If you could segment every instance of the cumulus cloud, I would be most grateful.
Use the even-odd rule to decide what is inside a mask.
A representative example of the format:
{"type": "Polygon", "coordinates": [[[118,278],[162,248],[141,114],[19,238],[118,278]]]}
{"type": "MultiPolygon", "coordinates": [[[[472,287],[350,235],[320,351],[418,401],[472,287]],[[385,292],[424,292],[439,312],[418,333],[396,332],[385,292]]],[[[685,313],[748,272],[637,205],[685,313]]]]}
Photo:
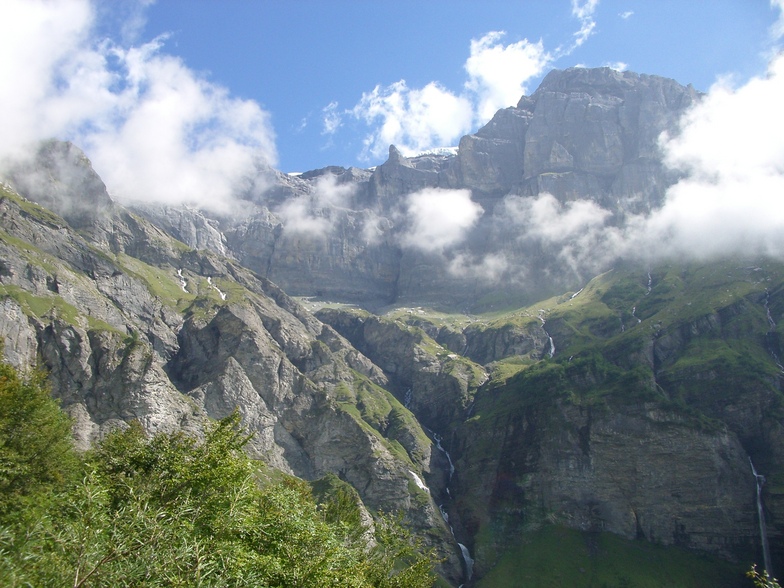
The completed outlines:
{"type": "Polygon", "coordinates": [[[682,175],[681,179],[668,190],[663,205],[649,213],[618,218],[589,198],[562,203],[547,193],[529,197],[508,196],[497,214],[499,223],[512,223],[522,241],[536,241],[541,249],[555,255],[577,274],[586,277],[621,258],[655,261],[670,258],[706,259],[731,255],[766,255],[784,258],[784,120],[780,115],[780,106],[784,101],[784,54],[772,60],[766,76],[754,78],[736,89],[725,80],[716,84],[707,95],[683,116],[678,134],[660,138],[665,164],[682,175]]]}
{"type": "Polygon", "coordinates": [[[732,88],[724,82],[714,86],[706,97],[683,118],[680,133],[674,137],[662,137],[666,164],[686,175],[670,189],[664,206],[645,221],[646,237],[668,251],[675,249],[698,255],[715,255],[739,252],[784,255],[784,121],[780,115],[781,105],[784,101],[784,54],[771,61],[766,77],[754,78],[740,88],[732,88]]]}
{"type": "Polygon", "coordinates": [[[771,7],[779,11],[779,15],[776,21],[771,28],[771,33],[775,41],[784,37],[784,0],[770,0],[771,7]]]}
{"type": "Polygon", "coordinates": [[[619,13],[620,18],[624,20],[628,20],[634,13],[633,11],[629,10],[630,11],[625,11],[621,13],[619,13]]]}
{"type": "Polygon", "coordinates": [[[286,200],[275,212],[283,223],[284,230],[291,233],[305,234],[318,237],[326,236],[334,227],[340,210],[348,207],[356,188],[355,184],[339,184],[334,175],[327,174],[317,180],[311,193],[286,200]]]}
{"type": "MultiPolygon", "coordinates": [[[[492,31],[470,42],[469,55],[463,66],[467,76],[461,92],[455,92],[434,81],[421,88],[410,88],[404,80],[387,85],[377,85],[372,91],[364,93],[355,107],[343,112],[367,124],[371,130],[365,138],[362,156],[366,160],[382,158],[386,153],[390,144],[396,145],[404,155],[409,156],[438,147],[453,146],[462,135],[490,120],[499,109],[515,105],[528,90],[527,83],[541,75],[554,61],[568,55],[587,40],[595,30],[594,14],[599,0],[571,0],[571,13],[581,26],[567,46],[560,46],[553,52],[547,51],[541,39],[535,42],[525,39],[507,44],[503,42],[505,31],[492,31]]],[[[325,108],[324,133],[332,134],[339,128],[337,113],[330,105],[325,108]]]]}
{"type": "Polygon", "coordinates": [[[602,67],[608,67],[617,71],[622,72],[628,70],[628,64],[624,62],[620,61],[614,62],[605,62],[602,67]]]}
{"type": "Polygon", "coordinates": [[[497,252],[481,256],[472,255],[465,253],[460,253],[450,260],[446,268],[450,274],[466,279],[475,279],[487,284],[494,284],[500,282],[502,278],[506,278],[511,266],[505,254],[497,252]]]}
{"type": "Polygon", "coordinates": [[[471,41],[470,55],[464,66],[469,78],[465,87],[475,95],[476,118],[481,122],[487,121],[500,109],[516,104],[522,95],[527,93],[526,83],[531,79],[540,76],[552,58],[544,49],[542,41],[532,43],[526,39],[505,46],[501,42],[505,32],[490,32],[482,37],[471,41]]]}
{"type": "Polygon", "coordinates": [[[472,103],[465,97],[454,94],[435,82],[431,82],[421,89],[410,89],[403,79],[386,87],[376,86],[371,92],[363,93],[361,100],[351,112],[357,118],[363,120],[370,126],[378,124],[376,130],[365,138],[365,156],[381,157],[388,149],[390,144],[395,144],[407,156],[434,146],[449,145],[470,129],[473,121],[472,103]]]}
{"type": "Polygon", "coordinates": [[[536,240],[547,250],[554,253],[576,273],[595,271],[617,256],[623,243],[623,235],[621,230],[609,224],[613,214],[591,199],[577,200],[561,203],[550,193],[543,193],[532,197],[509,196],[504,200],[500,216],[501,222],[511,221],[520,231],[520,240],[528,241],[536,240]]]}
{"type": "MultiPolygon", "coordinates": [[[[15,58],[2,60],[0,67],[0,124],[5,129],[0,142],[0,158],[19,156],[21,147],[51,137],[69,139],[83,147],[112,194],[121,199],[173,203],[186,202],[221,209],[261,163],[274,164],[276,160],[274,137],[268,116],[255,102],[233,98],[227,90],[191,70],[180,60],[164,53],[165,37],[127,48],[109,39],[94,38],[96,14],[88,0],[9,0],[0,6],[2,21],[15,24],[0,37],[0,51],[15,58]]],[[[132,23],[138,28],[140,15],[132,23]]]]}
{"type": "Polygon", "coordinates": [[[434,188],[429,188],[408,195],[406,202],[406,229],[401,236],[401,245],[432,253],[438,253],[461,242],[483,213],[482,207],[471,200],[470,190],[449,190],[434,188]]]}
{"type": "MultiPolygon", "coordinates": [[[[432,148],[453,145],[463,135],[491,118],[498,109],[516,104],[520,97],[527,92],[526,82],[542,73],[551,59],[541,42],[534,43],[524,40],[506,45],[502,43],[504,31],[494,31],[470,42],[470,54],[464,66],[468,78],[461,93],[452,92],[437,82],[432,82],[420,89],[408,87],[404,79],[387,86],[378,85],[370,92],[363,93],[361,100],[349,113],[374,129],[365,139],[363,156],[368,159],[382,157],[387,151],[390,144],[396,145],[404,155],[410,156],[432,148]]],[[[328,123],[325,117],[325,129],[334,132],[339,126],[328,123]]],[[[329,111],[330,121],[334,120],[335,112],[329,111]]]]}

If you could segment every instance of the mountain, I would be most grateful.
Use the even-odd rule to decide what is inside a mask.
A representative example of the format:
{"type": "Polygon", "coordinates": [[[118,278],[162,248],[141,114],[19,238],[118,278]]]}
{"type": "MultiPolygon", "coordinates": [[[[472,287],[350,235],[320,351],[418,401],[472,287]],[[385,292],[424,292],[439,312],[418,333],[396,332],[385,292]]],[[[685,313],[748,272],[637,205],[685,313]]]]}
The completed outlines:
{"type": "Polygon", "coordinates": [[[237,195],[237,206],[214,211],[184,206],[117,204],[78,146],[48,141],[25,163],[6,168],[0,195],[0,329],[8,361],[25,370],[39,362],[49,371],[52,391],[74,420],[74,435],[80,448],[135,419],[151,432],[185,430],[199,435],[207,419],[223,418],[237,408],[253,438],[249,450],[273,467],[310,481],[331,473],[354,486],[368,511],[399,511],[425,543],[439,549],[442,581],[454,586],[585,585],[743,585],[742,572],[763,559],[758,506],[766,519],[774,570],[784,567],[784,411],[781,325],[784,320],[784,262],[754,254],[704,261],[619,259],[595,248],[580,223],[555,238],[530,222],[534,215],[583,206],[614,228],[660,207],[678,175],[664,164],[659,136],[679,133],[678,119],[702,96],[669,79],[612,70],[578,68],[550,73],[535,92],[462,140],[457,151],[442,150],[406,158],[392,145],[388,161],[372,170],[332,167],[291,176],[261,167],[253,189],[237,195]],[[446,199],[465,215],[451,225],[416,206],[429,199],[446,199]],[[541,566],[554,552],[563,556],[557,565],[541,566]]]}
{"type": "Polygon", "coordinates": [[[331,167],[292,177],[276,174],[265,179],[273,188],[252,200],[259,209],[236,218],[212,218],[226,237],[219,244],[202,233],[208,212],[145,206],[135,210],[194,248],[204,246],[229,256],[279,285],[291,295],[323,297],[358,303],[369,309],[391,304],[425,304],[447,308],[487,308],[501,298],[521,304],[584,284],[587,279],[609,267],[607,260],[584,260],[580,268],[569,262],[551,242],[525,233],[525,200],[546,191],[561,205],[588,197],[610,215],[610,224],[620,225],[628,215],[651,210],[662,203],[665,191],[678,177],[663,165],[658,140],[663,132],[676,133],[680,117],[700,98],[699,92],[668,79],[608,69],[573,68],[549,73],[534,94],[522,98],[517,106],[501,110],[480,131],[462,138],[457,153],[437,152],[406,158],[392,145],[388,160],[373,170],[331,167]],[[460,190],[470,191],[472,201],[482,206],[481,216],[458,243],[430,247],[410,244],[416,227],[407,196],[437,189],[454,196],[460,190]]]}

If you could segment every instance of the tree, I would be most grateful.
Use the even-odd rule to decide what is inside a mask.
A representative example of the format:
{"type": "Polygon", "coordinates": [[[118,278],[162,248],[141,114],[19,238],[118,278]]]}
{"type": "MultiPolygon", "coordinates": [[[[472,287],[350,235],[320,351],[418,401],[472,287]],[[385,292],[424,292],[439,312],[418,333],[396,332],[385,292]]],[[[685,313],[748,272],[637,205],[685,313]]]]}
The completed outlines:
{"type": "Polygon", "coordinates": [[[0,527],[0,584],[4,586],[48,585],[81,587],[180,586],[382,587],[387,588],[432,586],[430,555],[417,553],[416,546],[392,520],[380,518],[376,543],[369,545],[365,537],[354,528],[360,521],[338,516],[346,509],[348,497],[341,496],[342,504],[318,507],[308,483],[281,473],[269,474],[266,466],[249,458],[242,450],[249,438],[240,427],[240,416],[236,413],[208,427],[202,440],[180,433],[158,434],[148,438],[138,423],[114,432],[84,456],[83,476],[79,482],[66,482],[56,488],[55,496],[29,524],[0,527]]]}
{"type": "Polygon", "coordinates": [[[26,378],[20,376],[16,369],[6,362],[0,362],[0,519],[21,509],[20,502],[36,503],[53,488],[62,484],[75,472],[77,461],[71,436],[71,421],[51,396],[43,373],[38,371],[26,378]]]}

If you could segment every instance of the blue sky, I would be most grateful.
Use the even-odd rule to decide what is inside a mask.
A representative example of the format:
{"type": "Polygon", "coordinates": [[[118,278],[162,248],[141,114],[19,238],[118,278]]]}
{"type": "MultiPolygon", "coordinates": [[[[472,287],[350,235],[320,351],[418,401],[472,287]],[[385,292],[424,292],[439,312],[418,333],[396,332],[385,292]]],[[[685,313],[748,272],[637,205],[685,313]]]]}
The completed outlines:
{"type": "Polygon", "coordinates": [[[0,4],[0,21],[8,24],[0,40],[0,158],[18,156],[35,141],[51,137],[71,140],[84,149],[116,198],[218,203],[231,197],[261,163],[285,172],[304,171],[330,165],[369,167],[384,162],[390,142],[409,154],[430,148],[457,145],[461,135],[477,130],[499,108],[514,105],[523,93],[531,93],[551,68],[610,66],[666,76],[707,91],[719,80],[736,90],[766,73],[782,44],[784,0],[517,0],[398,0],[390,3],[367,0],[123,0],[3,0],[0,4]]]}
{"type": "MultiPolygon", "coordinates": [[[[542,51],[553,55],[538,72],[527,72],[522,86],[531,93],[548,70],[581,64],[590,67],[609,65],[627,67],[634,72],[664,75],[706,91],[722,75],[734,75],[739,81],[765,71],[771,47],[770,28],[780,15],[766,0],[666,1],[600,0],[580,20],[569,0],[501,1],[411,1],[381,2],[357,0],[262,2],[162,0],[147,8],[143,39],[169,34],[163,50],[181,57],[188,66],[240,97],[253,99],[271,114],[281,170],[288,171],[311,169],[331,164],[367,166],[383,161],[384,147],[369,153],[363,142],[373,130],[366,119],[349,114],[376,85],[384,89],[403,79],[409,92],[436,82],[455,95],[463,94],[471,42],[497,30],[506,32],[494,45],[504,47],[525,41],[542,44],[542,51]],[[335,105],[331,112],[341,115],[341,125],[334,134],[325,133],[323,119],[330,104],[335,105]],[[583,43],[575,47],[575,34],[591,22],[593,27],[583,43]]],[[[474,130],[484,119],[477,119],[467,126],[474,130]]]]}

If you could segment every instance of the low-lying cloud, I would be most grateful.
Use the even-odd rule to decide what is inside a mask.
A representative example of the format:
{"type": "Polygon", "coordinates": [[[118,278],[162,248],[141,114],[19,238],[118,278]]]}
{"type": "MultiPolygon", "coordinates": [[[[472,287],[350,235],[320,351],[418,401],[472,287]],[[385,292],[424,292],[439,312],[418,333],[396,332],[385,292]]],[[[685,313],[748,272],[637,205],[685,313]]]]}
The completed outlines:
{"type": "Polygon", "coordinates": [[[459,244],[483,214],[482,206],[471,200],[470,190],[449,190],[434,188],[429,188],[407,195],[405,215],[406,228],[400,238],[402,245],[431,253],[439,253],[452,246],[459,244]]]}
{"type": "MultiPolygon", "coordinates": [[[[108,185],[113,196],[120,199],[173,204],[188,203],[221,210],[262,164],[276,164],[276,151],[269,116],[257,103],[232,97],[229,91],[188,68],[180,59],[165,54],[165,37],[136,46],[122,46],[111,40],[95,37],[96,14],[94,6],[86,0],[9,0],[0,4],[0,17],[4,23],[14,23],[0,37],[0,53],[14,58],[2,60],[0,67],[0,125],[5,130],[0,139],[0,160],[24,156],[23,147],[51,137],[71,139],[88,153],[95,168],[108,185]]],[[[141,28],[137,17],[125,34],[130,35],[141,28]]]]}
{"type": "Polygon", "coordinates": [[[575,272],[585,277],[620,258],[644,260],[650,263],[667,258],[705,259],[734,255],[784,257],[784,118],[779,114],[784,100],[784,55],[780,55],[771,62],[766,76],[754,78],[736,89],[724,81],[716,84],[707,95],[683,116],[677,136],[662,135],[660,142],[666,166],[681,173],[683,177],[668,189],[663,205],[647,214],[627,215],[621,220],[590,198],[562,203],[547,193],[527,197],[507,196],[496,222],[511,223],[519,232],[518,239],[538,242],[541,248],[553,254],[575,272]]]}
{"type": "Polygon", "coordinates": [[[784,119],[781,115],[781,106],[784,102],[784,55],[780,55],[771,62],[766,76],[754,78],[738,89],[721,82],[713,87],[707,96],[683,118],[679,136],[662,138],[666,164],[687,175],[669,190],[663,207],[647,218],[643,226],[647,239],[667,251],[677,250],[703,257],[742,252],[752,254],[784,255],[784,119]]]}
{"type": "Polygon", "coordinates": [[[319,178],[315,183],[311,193],[288,199],[275,210],[275,214],[280,218],[287,233],[304,234],[316,237],[323,237],[329,234],[335,227],[339,211],[350,206],[350,201],[356,189],[356,184],[339,184],[334,175],[328,174],[319,178]]]}

